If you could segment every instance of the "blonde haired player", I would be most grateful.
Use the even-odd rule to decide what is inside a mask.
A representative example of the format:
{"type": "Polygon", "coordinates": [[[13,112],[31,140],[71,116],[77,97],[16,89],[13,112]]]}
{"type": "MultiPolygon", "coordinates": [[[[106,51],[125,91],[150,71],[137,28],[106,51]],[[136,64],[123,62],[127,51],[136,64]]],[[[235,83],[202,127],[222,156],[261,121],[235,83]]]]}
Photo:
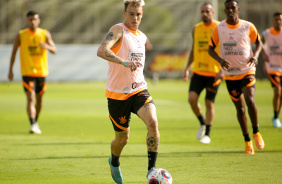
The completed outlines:
{"type": "Polygon", "coordinates": [[[214,29],[212,35],[209,48],[209,54],[220,63],[223,69],[224,76],[229,94],[236,108],[237,116],[245,141],[245,154],[254,154],[253,143],[249,136],[246,113],[247,109],[251,120],[253,131],[253,137],[258,149],[264,149],[265,145],[259,130],[259,128],[256,105],[254,100],[256,79],[255,74],[258,57],[261,49],[261,44],[260,37],[255,27],[252,23],[239,19],[238,14],[240,9],[238,1],[234,0],[225,0],[225,9],[224,9],[227,19],[218,24],[214,29]],[[220,56],[215,52],[215,47],[219,44],[220,56]],[[250,41],[252,41],[256,46],[253,54],[250,41]],[[248,109],[245,108],[247,104],[248,109]]]}
{"type": "Polygon", "coordinates": [[[105,96],[107,97],[108,103],[109,117],[115,131],[115,138],[111,144],[111,152],[112,156],[109,159],[109,163],[113,180],[118,184],[123,183],[123,179],[120,167],[119,158],[124,147],[127,143],[129,139],[130,129],[129,124],[131,116],[131,113],[137,114],[140,119],[144,122],[147,128],[147,136],[148,166],[147,177],[151,171],[155,169],[155,164],[157,159],[160,137],[158,129],[158,124],[155,105],[147,89],[147,85],[143,73],[145,61],[145,49],[149,42],[146,36],[138,29],[143,15],[143,7],[145,4],[143,0],[125,0],[123,14],[125,19],[124,23],[120,23],[112,26],[99,48],[97,54],[98,56],[107,60],[109,65],[105,96]]]}

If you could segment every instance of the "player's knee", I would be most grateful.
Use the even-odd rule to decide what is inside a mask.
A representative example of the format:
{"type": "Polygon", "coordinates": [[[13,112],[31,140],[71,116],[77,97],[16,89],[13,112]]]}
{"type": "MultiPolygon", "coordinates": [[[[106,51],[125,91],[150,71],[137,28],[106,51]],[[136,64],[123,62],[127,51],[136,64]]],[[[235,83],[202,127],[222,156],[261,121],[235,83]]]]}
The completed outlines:
{"type": "Polygon", "coordinates": [[[237,109],[237,113],[240,115],[242,115],[246,113],[246,110],[244,106],[239,107],[237,109]]]}
{"type": "Polygon", "coordinates": [[[158,123],[157,119],[153,118],[152,118],[148,121],[147,126],[148,131],[153,132],[157,132],[158,130],[158,123]]]}
{"type": "Polygon", "coordinates": [[[116,140],[121,147],[125,146],[128,142],[129,138],[129,136],[123,136],[125,137],[120,137],[117,139],[116,140]]]}
{"type": "Polygon", "coordinates": [[[197,104],[197,100],[194,98],[189,96],[188,101],[190,104],[197,104]]]}
{"type": "Polygon", "coordinates": [[[255,103],[253,99],[251,98],[245,100],[248,107],[248,108],[252,108],[255,107],[255,103]]]}

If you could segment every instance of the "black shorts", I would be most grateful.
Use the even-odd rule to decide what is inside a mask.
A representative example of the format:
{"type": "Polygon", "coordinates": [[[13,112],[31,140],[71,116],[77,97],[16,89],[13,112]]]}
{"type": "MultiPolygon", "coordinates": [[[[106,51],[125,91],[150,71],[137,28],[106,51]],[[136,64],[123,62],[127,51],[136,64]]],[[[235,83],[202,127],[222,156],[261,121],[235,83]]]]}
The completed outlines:
{"type": "Polygon", "coordinates": [[[255,75],[251,74],[253,75],[246,75],[243,79],[239,80],[226,80],[226,83],[229,94],[233,101],[238,101],[242,93],[242,89],[245,87],[254,87],[255,89],[256,80],[255,75]]]}
{"type": "Polygon", "coordinates": [[[46,88],[46,86],[45,77],[31,77],[23,76],[22,79],[23,79],[22,84],[23,82],[24,89],[25,91],[29,91],[30,92],[35,91],[36,94],[43,94],[45,92],[46,88]]]}
{"type": "Polygon", "coordinates": [[[148,103],[154,103],[152,99],[152,98],[147,90],[143,90],[125,100],[116,100],[108,98],[108,104],[109,116],[112,122],[115,131],[119,132],[122,131],[126,130],[129,126],[129,124],[131,116],[131,112],[132,112],[137,115],[137,111],[144,105],[148,103]]]}
{"type": "Polygon", "coordinates": [[[191,79],[190,87],[189,88],[189,92],[193,91],[200,95],[200,94],[205,87],[206,89],[206,94],[205,99],[208,99],[214,102],[218,89],[220,85],[220,80],[215,81],[215,77],[209,77],[203,76],[193,73],[193,75],[191,79]]]}
{"type": "Polygon", "coordinates": [[[269,78],[271,82],[272,87],[277,87],[282,86],[282,76],[271,74],[269,74],[269,78]]]}

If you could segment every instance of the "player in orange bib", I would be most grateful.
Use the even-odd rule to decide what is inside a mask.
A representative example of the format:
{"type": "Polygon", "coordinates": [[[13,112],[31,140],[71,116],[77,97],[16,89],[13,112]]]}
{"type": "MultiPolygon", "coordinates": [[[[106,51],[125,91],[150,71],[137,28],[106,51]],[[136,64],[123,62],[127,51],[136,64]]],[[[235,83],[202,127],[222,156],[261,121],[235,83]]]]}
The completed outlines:
{"type": "Polygon", "coordinates": [[[39,14],[35,11],[32,10],[27,13],[27,17],[26,21],[28,28],[19,31],[15,39],[11,56],[9,72],[8,76],[9,80],[13,81],[13,67],[15,60],[16,54],[19,47],[20,47],[20,56],[21,72],[23,80],[22,82],[24,87],[25,93],[27,97],[27,111],[29,119],[31,124],[30,129],[30,133],[42,134],[37,121],[38,117],[40,113],[42,106],[42,100],[46,87],[45,78],[48,74],[47,52],[48,50],[52,53],[55,54],[57,50],[54,42],[49,31],[39,28],[40,21],[39,14]]]}
{"type": "Polygon", "coordinates": [[[262,55],[263,53],[264,63],[264,70],[266,66],[266,69],[274,91],[273,103],[274,115],[272,119],[273,125],[273,127],[277,127],[278,128],[282,127],[281,123],[278,117],[281,108],[282,98],[282,87],[281,89],[282,83],[282,13],[280,12],[276,12],[275,14],[274,12],[272,23],[273,21],[273,27],[270,28],[264,31],[262,35],[262,42],[264,45],[262,55]]]}
{"type": "Polygon", "coordinates": [[[245,153],[250,154],[255,154],[252,141],[249,136],[246,113],[247,110],[252,124],[254,140],[258,149],[264,149],[264,143],[262,136],[259,132],[259,127],[258,122],[256,105],[254,100],[255,90],[255,72],[258,58],[261,48],[261,44],[260,37],[255,27],[252,23],[239,19],[238,14],[240,9],[238,1],[234,0],[225,0],[225,9],[224,9],[227,19],[220,23],[214,28],[210,42],[209,50],[209,54],[220,63],[223,69],[224,76],[229,94],[236,108],[237,113],[237,117],[241,127],[245,141],[245,153]],[[256,47],[253,54],[250,40],[255,43],[256,47]],[[219,44],[220,52],[220,57],[215,51],[215,47],[219,44]],[[245,102],[248,108],[246,109],[245,102]]]}
{"type": "MultiPolygon", "coordinates": [[[[223,79],[223,75],[221,71],[221,67],[219,63],[211,57],[209,56],[208,52],[210,36],[214,27],[220,22],[213,19],[214,11],[211,3],[204,3],[201,7],[201,14],[202,22],[196,24],[192,32],[192,36],[193,40],[192,48],[183,76],[183,80],[187,82],[189,74],[189,69],[193,62],[193,72],[190,84],[189,91],[189,97],[188,101],[194,113],[197,117],[200,123],[196,138],[200,140],[200,143],[207,144],[211,142],[210,136],[210,132],[214,117],[214,103],[217,92],[222,79],[223,79]],[[201,106],[198,101],[199,97],[203,89],[206,89],[205,103],[206,107],[206,119],[204,119],[201,108],[201,106]]],[[[217,46],[216,50],[219,52],[217,46]]]]}
{"type": "Polygon", "coordinates": [[[158,129],[158,124],[155,105],[147,89],[147,85],[143,73],[145,62],[145,52],[146,46],[150,45],[146,36],[138,29],[143,15],[143,7],[146,3],[142,0],[124,0],[124,9],[123,14],[125,19],[124,23],[117,24],[111,27],[106,37],[98,49],[97,55],[108,61],[109,66],[108,73],[108,77],[106,85],[106,96],[108,100],[108,106],[110,121],[111,119],[115,133],[115,138],[111,144],[111,152],[112,156],[109,159],[109,163],[113,180],[117,183],[123,183],[123,179],[120,168],[119,158],[124,147],[127,143],[129,138],[130,130],[129,124],[131,116],[131,113],[137,114],[140,119],[145,123],[147,130],[148,171],[147,176],[155,168],[158,152],[160,137],[158,129]]]}

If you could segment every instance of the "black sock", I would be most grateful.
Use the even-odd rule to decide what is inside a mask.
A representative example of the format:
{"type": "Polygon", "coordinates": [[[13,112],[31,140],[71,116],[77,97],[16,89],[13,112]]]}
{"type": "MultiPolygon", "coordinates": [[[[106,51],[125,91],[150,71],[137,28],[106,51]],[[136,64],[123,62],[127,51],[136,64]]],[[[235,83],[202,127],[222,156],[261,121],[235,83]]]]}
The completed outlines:
{"type": "Polygon", "coordinates": [[[203,115],[202,114],[198,116],[197,116],[199,120],[201,125],[205,125],[205,121],[203,115]]]}
{"type": "Polygon", "coordinates": [[[111,164],[115,167],[116,167],[120,166],[119,157],[120,156],[117,157],[112,154],[112,159],[111,164]]]}
{"type": "Polygon", "coordinates": [[[245,141],[246,142],[251,140],[249,136],[249,134],[243,134],[245,141]]]}
{"type": "Polygon", "coordinates": [[[37,115],[35,119],[36,121],[37,122],[38,117],[37,115]]]}
{"type": "Polygon", "coordinates": [[[257,134],[255,133],[259,132],[259,128],[257,127],[252,127],[253,129],[253,134],[257,134]]]}
{"type": "Polygon", "coordinates": [[[148,170],[150,170],[153,166],[154,168],[156,163],[158,152],[149,152],[148,150],[148,170]]]}
{"type": "Polygon", "coordinates": [[[31,125],[36,123],[36,119],[34,118],[29,118],[30,122],[31,125]]]}
{"type": "Polygon", "coordinates": [[[206,125],[205,135],[209,136],[210,134],[211,129],[212,125],[206,125]]]}
{"type": "Polygon", "coordinates": [[[277,119],[279,114],[279,111],[274,111],[274,118],[277,119]]]}

